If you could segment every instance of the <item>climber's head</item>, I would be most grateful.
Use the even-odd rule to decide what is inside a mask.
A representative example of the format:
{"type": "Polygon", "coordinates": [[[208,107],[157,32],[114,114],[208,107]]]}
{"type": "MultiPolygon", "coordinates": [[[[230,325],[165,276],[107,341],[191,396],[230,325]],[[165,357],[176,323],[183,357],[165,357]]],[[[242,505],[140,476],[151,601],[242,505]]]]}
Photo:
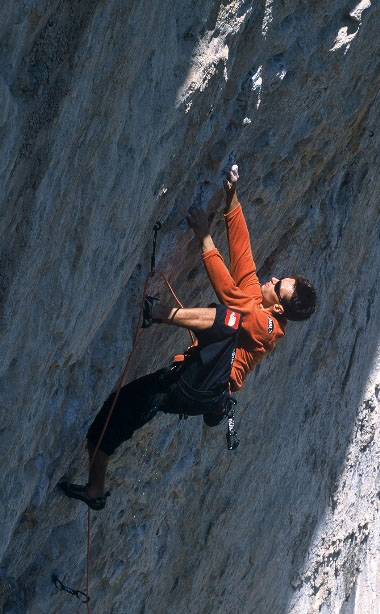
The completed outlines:
{"type": "Polygon", "coordinates": [[[272,307],[275,313],[282,315],[289,320],[296,321],[300,321],[308,319],[314,313],[316,304],[316,290],[309,281],[302,277],[297,276],[293,278],[280,278],[272,277],[271,280],[261,286],[261,291],[263,299],[262,304],[264,308],[272,307]]]}

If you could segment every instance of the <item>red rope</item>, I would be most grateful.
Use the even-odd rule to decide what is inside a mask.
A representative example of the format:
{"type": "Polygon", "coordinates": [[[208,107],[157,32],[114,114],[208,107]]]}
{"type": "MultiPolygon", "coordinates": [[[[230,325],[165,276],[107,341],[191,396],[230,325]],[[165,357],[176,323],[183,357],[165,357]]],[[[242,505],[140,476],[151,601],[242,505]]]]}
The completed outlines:
{"type": "MultiPolygon", "coordinates": [[[[91,469],[93,464],[111,417],[126,376],[133,355],[137,345],[137,343],[141,329],[141,322],[146,294],[149,280],[156,273],[161,276],[179,307],[183,309],[183,306],[174,292],[171,286],[163,272],[159,270],[149,272],[146,278],[142,298],[137,325],[133,339],[132,348],[118,383],[115,396],[100,436],[89,464],[89,472],[91,469]]],[[[91,510],[88,506],[87,539],[87,558],[86,581],[86,596],[89,597],[90,571],[90,544],[91,522],[91,510]]],[[[194,337],[189,329],[189,332],[192,343],[194,343],[194,337]]],[[[90,614],[90,606],[88,600],[87,605],[87,612],[90,614]]]]}

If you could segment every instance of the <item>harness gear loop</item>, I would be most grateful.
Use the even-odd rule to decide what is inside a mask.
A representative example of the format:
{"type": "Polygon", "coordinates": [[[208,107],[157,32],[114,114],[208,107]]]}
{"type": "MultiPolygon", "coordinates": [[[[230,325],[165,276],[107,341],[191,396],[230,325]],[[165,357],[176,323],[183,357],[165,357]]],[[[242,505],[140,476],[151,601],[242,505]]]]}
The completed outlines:
{"type": "Polygon", "coordinates": [[[59,580],[56,574],[52,574],[52,581],[57,589],[61,591],[64,591],[72,595],[77,597],[82,603],[88,603],[90,599],[90,597],[85,592],[78,590],[72,589],[72,588],[65,585],[59,580]],[[85,596],[85,599],[81,598],[85,596]]]}
{"type": "Polygon", "coordinates": [[[157,221],[154,226],[153,229],[154,234],[153,241],[153,248],[151,258],[151,273],[155,273],[155,259],[156,249],[157,235],[158,231],[162,228],[161,222],[157,221]]]}
{"type": "Polygon", "coordinates": [[[227,403],[226,409],[228,424],[228,429],[226,434],[227,444],[228,450],[235,450],[238,446],[240,442],[237,436],[237,433],[235,429],[235,422],[234,415],[235,411],[234,407],[237,403],[236,399],[230,396],[227,403]]]}

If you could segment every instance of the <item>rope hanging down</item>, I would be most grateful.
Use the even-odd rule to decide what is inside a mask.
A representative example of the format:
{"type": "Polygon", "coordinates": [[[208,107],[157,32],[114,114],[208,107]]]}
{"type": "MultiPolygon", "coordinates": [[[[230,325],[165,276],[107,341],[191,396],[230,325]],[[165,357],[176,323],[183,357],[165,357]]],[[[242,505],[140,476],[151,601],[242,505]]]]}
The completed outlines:
{"type": "MultiPolygon", "coordinates": [[[[153,228],[154,235],[153,240],[153,246],[151,258],[151,270],[147,275],[144,286],[137,324],[133,339],[132,348],[118,383],[115,396],[107,417],[102,431],[89,464],[89,472],[92,467],[111,417],[122,387],[124,383],[129,366],[136,347],[141,328],[143,309],[149,281],[156,273],[162,278],[179,307],[183,308],[182,304],[179,300],[163,272],[155,269],[155,262],[157,239],[157,234],[162,226],[160,222],[156,222],[153,228]]],[[[91,524],[91,510],[88,506],[87,525],[87,548],[86,581],[86,592],[76,590],[64,585],[54,573],[52,580],[57,588],[75,596],[87,605],[87,614],[90,614],[90,598],[89,594],[90,576],[90,546],[91,524]]],[[[229,450],[233,450],[238,446],[239,442],[236,431],[234,429],[234,413],[233,404],[236,404],[236,399],[231,399],[228,409],[228,426],[227,441],[229,450]]],[[[193,345],[195,340],[190,330],[189,331],[191,341],[193,345]]]]}
{"type": "MultiPolygon", "coordinates": [[[[183,306],[177,297],[163,272],[155,269],[155,261],[157,237],[157,233],[162,227],[160,222],[156,222],[153,228],[154,235],[153,242],[153,249],[151,259],[151,270],[148,274],[145,281],[138,319],[131,350],[118,384],[113,402],[106,419],[104,426],[93,454],[89,466],[89,472],[92,467],[111,417],[122,387],[124,383],[129,366],[137,345],[138,338],[140,333],[144,304],[149,281],[156,273],[163,279],[174,299],[181,309],[183,306]]],[[[87,613],[90,614],[89,596],[90,574],[90,545],[91,523],[91,511],[88,507],[87,524],[87,564],[86,581],[87,613]]],[[[189,333],[193,344],[194,338],[190,330],[189,333]]]]}

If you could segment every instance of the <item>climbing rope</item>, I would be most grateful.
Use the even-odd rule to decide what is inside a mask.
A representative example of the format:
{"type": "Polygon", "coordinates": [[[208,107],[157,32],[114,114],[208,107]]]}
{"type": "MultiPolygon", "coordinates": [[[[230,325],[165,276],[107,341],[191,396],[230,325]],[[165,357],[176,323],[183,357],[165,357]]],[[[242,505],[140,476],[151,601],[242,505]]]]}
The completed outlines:
{"type": "MultiPolygon", "coordinates": [[[[145,281],[137,324],[133,339],[132,348],[118,383],[115,396],[113,402],[109,411],[102,431],[89,464],[89,472],[92,467],[111,417],[122,387],[124,383],[129,366],[137,345],[138,340],[141,329],[141,323],[145,299],[147,292],[149,281],[156,274],[162,278],[179,307],[183,308],[182,304],[179,300],[169,282],[163,272],[155,269],[155,258],[156,252],[157,234],[161,227],[161,223],[157,221],[153,228],[154,235],[153,242],[153,247],[151,259],[151,270],[148,274],[145,281]]],[[[88,507],[87,526],[87,561],[86,580],[87,612],[90,614],[89,595],[90,573],[90,545],[91,523],[91,511],[88,507]]],[[[193,345],[195,340],[190,330],[189,333],[193,345]]]]}
{"type": "MultiPolygon", "coordinates": [[[[174,299],[180,308],[184,308],[182,304],[179,300],[169,282],[163,272],[155,269],[155,261],[157,242],[157,234],[161,227],[161,222],[156,222],[153,228],[154,233],[151,260],[151,271],[146,275],[136,328],[133,338],[132,348],[128,357],[124,368],[118,383],[114,399],[109,411],[104,425],[89,464],[89,471],[91,470],[116,404],[134,353],[136,348],[141,328],[141,324],[145,300],[149,282],[156,274],[160,276],[165,283],[174,299]]],[[[87,614],[90,614],[90,601],[89,590],[91,571],[91,510],[88,506],[87,521],[87,544],[86,567],[86,592],[76,590],[64,585],[54,573],[52,580],[57,589],[67,592],[75,596],[87,605],[87,614]]],[[[234,410],[233,405],[237,403],[231,396],[227,410],[228,425],[227,442],[229,450],[233,450],[238,446],[239,442],[236,431],[234,429],[234,410]]],[[[195,340],[193,335],[189,329],[189,333],[192,345],[194,345],[195,340]]]]}

